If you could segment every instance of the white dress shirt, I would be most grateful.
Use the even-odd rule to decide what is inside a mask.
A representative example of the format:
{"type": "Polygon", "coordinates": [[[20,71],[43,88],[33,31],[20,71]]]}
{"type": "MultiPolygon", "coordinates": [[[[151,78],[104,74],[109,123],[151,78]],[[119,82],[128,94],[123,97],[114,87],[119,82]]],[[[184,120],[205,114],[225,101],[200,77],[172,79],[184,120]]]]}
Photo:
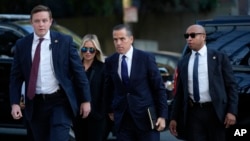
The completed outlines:
{"type": "MultiPolygon", "coordinates": [[[[205,44],[198,52],[199,54],[198,72],[199,89],[200,99],[199,103],[209,102],[211,101],[211,97],[209,93],[209,81],[208,72],[207,55],[207,48],[205,44]]],[[[194,100],[193,93],[193,67],[194,63],[195,55],[196,52],[192,50],[192,53],[189,60],[188,69],[188,89],[190,96],[190,98],[194,100]]]]}
{"type": "MultiPolygon", "coordinates": [[[[58,81],[55,76],[54,72],[52,56],[52,52],[50,46],[51,42],[50,35],[50,31],[43,37],[44,39],[41,44],[40,59],[40,63],[38,73],[36,89],[36,94],[50,94],[58,90],[59,88],[58,81]]],[[[32,47],[32,60],[33,60],[37,44],[39,43],[39,38],[35,33],[34,36],[32,47]]]]}
{"type": "Polygon", "coordinates": [[[119,56],[119,60],[118,73],[121,79],[121,68],[122,56],[125,55],[126,57],[126,61],[128,69],[128,76],[130,77],[131,70],[132,60],[133,52],[133,48],[131,45],[131,47],[126,54],[120,54],[119,56]]]}

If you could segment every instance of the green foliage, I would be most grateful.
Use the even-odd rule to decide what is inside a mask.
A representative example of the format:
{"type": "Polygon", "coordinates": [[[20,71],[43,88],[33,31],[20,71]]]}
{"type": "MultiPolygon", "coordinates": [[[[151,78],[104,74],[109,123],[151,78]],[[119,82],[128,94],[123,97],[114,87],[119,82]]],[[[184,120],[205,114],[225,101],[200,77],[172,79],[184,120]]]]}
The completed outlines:
{"type": "MultiPolygon", "coordinates": [[[[0,13],[24,13],[29,14],[31,9],[38,4],[43,4],[47,5],[51,8],[53,13],[55,17],[66,17],[82,15],[87,16],[106,16],[121,15],[123,10],[122,7],[122,0],[10,0],[0,0],[0,13]]],[[[208,12],[213,10],[217,7],[218,0],[132,0],[132,2],[138,9],[139,13],[146,14],[148,13],[153,14],[161,14],[174,11],[179,12],[193,11],[194,12],[208,12]]]]}

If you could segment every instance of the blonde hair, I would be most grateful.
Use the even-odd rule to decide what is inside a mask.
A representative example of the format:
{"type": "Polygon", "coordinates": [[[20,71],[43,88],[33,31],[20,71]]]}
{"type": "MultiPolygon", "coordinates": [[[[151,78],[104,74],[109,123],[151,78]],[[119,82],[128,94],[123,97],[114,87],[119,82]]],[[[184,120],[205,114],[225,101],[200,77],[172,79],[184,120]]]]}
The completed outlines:
{"type": "Polygon", "coordinates": [[[84,46],[85,42],[90,41],[93,43],[96,49],[96,53],[95,58],[100,61],[103,62],[104,62],[104,56],[102,51],[101,48],[98,38],[95,34],[87,34],[83,37],[81,47],[80,46],[79,51],[81,59],[83,59],[83,56],[81,52],[81,48],[84,46]]]}

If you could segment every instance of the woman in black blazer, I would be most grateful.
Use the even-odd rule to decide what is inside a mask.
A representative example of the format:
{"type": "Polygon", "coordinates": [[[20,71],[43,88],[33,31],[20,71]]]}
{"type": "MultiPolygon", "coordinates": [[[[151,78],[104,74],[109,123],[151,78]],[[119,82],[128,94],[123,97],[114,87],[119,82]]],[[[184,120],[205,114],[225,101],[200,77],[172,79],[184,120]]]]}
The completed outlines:
{"type": "Polygon", "coordinates": [[[76,141],[102,141],[103,134],[104,132],[107,115],[105,111],[105,99],[103,91],[104,79],[104,75],[103,71],[104,67],[103,58],[103,54],[97,36],[93,34],[88,34],[83,37],[82,46],[79,50],[80,50],[80,58],[81,56],[83,66],[89,81],[91,94],[91,112],[88,117],[83,119],[82,115],[78,115],[74,121],[73,124],[75,135],[76,141]]]}

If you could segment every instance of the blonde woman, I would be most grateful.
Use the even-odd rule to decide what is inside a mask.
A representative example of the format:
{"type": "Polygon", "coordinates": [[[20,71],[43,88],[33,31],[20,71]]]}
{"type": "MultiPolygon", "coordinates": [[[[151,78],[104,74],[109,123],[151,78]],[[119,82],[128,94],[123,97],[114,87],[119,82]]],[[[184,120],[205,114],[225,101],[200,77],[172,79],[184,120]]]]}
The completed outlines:
{"type": "Polygon", "coordinates": [[[82,60],[82,64],[86,73],[87,77],[89,81],[91,94],[91,112],[87,118],[81,118],[81,115],[78,115],[74,122],[74,128],[76,139],[76,141],[101,141],[103,136],[103,132],[105,127],[106,116],[105,107],[105,103],[103,90],[104,80],[104,75],[103,71],[104,67],[103,59],[103,55],[98,38],[96,35],[92,34],[88,34],[83,37],[82,44],[81,48],[79,48],[79,53],[82,60]]]}

